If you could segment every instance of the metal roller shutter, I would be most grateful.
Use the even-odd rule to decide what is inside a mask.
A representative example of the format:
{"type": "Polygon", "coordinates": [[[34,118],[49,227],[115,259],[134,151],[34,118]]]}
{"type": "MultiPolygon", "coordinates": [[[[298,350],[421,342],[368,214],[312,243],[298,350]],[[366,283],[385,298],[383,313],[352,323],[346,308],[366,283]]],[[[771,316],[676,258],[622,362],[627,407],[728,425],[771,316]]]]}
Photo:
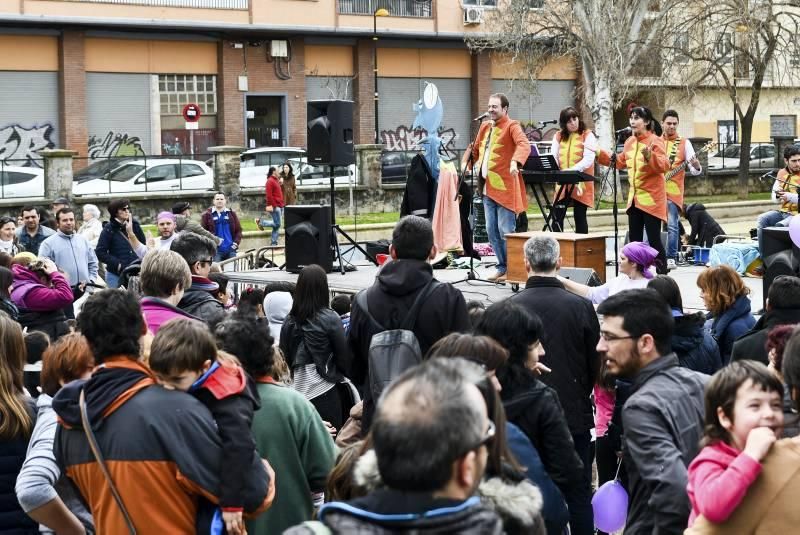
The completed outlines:
{"type": "Polygon", "coordinates": [[[351,77],[306,76],[306,100],[332,99],[349,100],[353,99],[352,85],[354,81],[351,77]]]}
{"type": "Polygon", "coordinates": [[[457,149],[464,149],[469,142],[470,110],[470,83],[469,79],[403,78],[379,78],[378,83],[380,96],[379,105],[379,125],[384,143],[389,150],[408,150],[415,137],[410,130],[415,117],[414,105],[422,98],[426,81],[437,86],[444,108],[444,115],[441,127],[443,131],[442,136],[448,146],[457,149]]]}
{"type": "Polygon", "coordinates": [[[129,74],[87,73],[87,94],[89,145],[89,158],[95,158],[143,154],[151,154],[151,117],[150,74],[129,74]]]}
{"type": "Polygon", "coordinates": [[[35,151],[58,146],[59,121],[58,88],[58,72],[21,72],[9,71],[0,73],[0,94],[2,98],[0,105],[0,161],[17,166],[33,165],[41,167],[41,158],[35,151]]]}
{"type": "Polygon", "coordinates": [[[557,119],[562,108],[575,104],[574,92],[575,88],[575,82],[570,80],[546,80],[538,81],[537,93],[531,93],[518,82],[512,83],[513,91],[509,86],[508,80],[493,80],[492,85],[493,92],[505,93],[509,100],[509,113],[511,118],[524,122],[542,121],[557,119]]]}

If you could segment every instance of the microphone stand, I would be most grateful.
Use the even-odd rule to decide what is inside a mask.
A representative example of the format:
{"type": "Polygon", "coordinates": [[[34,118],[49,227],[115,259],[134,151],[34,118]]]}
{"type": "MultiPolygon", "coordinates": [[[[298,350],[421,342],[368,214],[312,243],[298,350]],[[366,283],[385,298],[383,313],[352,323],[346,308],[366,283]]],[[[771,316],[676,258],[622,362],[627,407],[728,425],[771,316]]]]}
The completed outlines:
{"type": "MultiPolygon", "coordinates": [[[[611,152],[610,161],[610,165],[601,183],[601,192],[605,191],[605,186],[608,182],[609,177],[611,177],[612,191],[613,198],[612,207],[612,214],[614,230],[614,246],[615,256],[613,261],[615,268],[615,276],[619,276],[619,264],[618,259],[619,253],[618,238],[619,234],[618,215],[618,193],[617,189],[618,171],[616,167],[617,156],[616,152],[611,152]]],[[[602,195],[601,194],[594,209],[598,209],[602,195]]]]}
{"type": "Polygon", "coordinates": [[[471,133],[471,142],[468,146],[469,154],[467,162],[462,169],[457,188],[456,196],[454,200],[457,201],[461,187],[466,180],[467,169],[469,168],[471,178],[469,187],[470,193],[470,231],[472,235],[473,250],[469,262],[469,269],[466,277],[458,281],[451,283],[454,285],[470,281],[483,282],[494,285],[504,285],[504,282],[491,281],[487,279],[483,279],[478,277],[474,269],[474,221],[475,217],[474,210],[474,178],[475,174],[474,169],[473,147],[475,146],[483,119],[482,117],[478,127],[473,137],[471,133]]]}

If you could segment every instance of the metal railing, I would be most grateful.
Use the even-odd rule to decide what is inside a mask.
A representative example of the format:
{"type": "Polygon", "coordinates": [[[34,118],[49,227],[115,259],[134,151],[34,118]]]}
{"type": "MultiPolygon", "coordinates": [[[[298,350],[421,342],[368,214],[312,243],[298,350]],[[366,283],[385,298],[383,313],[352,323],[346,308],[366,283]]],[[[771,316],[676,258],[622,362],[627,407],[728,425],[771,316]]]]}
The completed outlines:
{"type": "Polygon", "coordinates": [[[147,6],[156,7],[173,7],[203,9],[222,9],[247,10],[249,6],[248,0],[66,0],[68,1],[79,2],[98,3],[147,6]]]}
{"type": "Polygon", "coordinates": [[[337,0],[338,10],[339,14],[346,14],[373,15],[377,9],[386,8],[393,17],[407,17],[428,18],[432,18],[432,4],[433,0],[337,0]]]}
{"type": "MultiPolygon", "coordinates": [[[[741,143],[720,143],[708,154],[709,162],[709,170],[738,169],[741,164],[742,156],[740,151],[741,143]]],[[[775,164],[776,148],[772,141],[759,141],[753,140],[750,144],[749,169],[775,169],[775,164]]]]}

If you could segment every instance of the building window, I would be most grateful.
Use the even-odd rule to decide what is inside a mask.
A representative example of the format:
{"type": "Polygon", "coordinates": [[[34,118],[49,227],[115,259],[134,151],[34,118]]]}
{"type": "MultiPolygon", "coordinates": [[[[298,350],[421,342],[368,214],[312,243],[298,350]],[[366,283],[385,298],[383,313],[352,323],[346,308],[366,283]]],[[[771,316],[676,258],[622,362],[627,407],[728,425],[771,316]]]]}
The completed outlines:
{"type": "Polygon", "coordinates": [[[675,55],[675,62],[681,64],[686,64],[690,62],[689,51],[689,32],[683,31],[676,34],[674,43],[675,55]]]}
{"type": "Polygon", "coordinates": [[[353,14],[368,15],[372,16],[375,11],[380,8],[387,8],[392,17],[409,17],[432,18],[432,2],[428,1],[408,0],[337,0],[338,8],[340,14],[353,14]]]}
{"type": "Polygon", "coordinates": [[[190,75],[178,74],[176,75],[159,75],[159,87],[161,111],[161,115],[181,115],[184,106],[190,103],[198,104],[203,115],[216,115],[216,75],[190,75]]]}
{"type": "MultiPolygon", "coordinates": [[[[463,5],[467,6],[497,7],[497,0],[463,0],[463,5]]],[[[541,2],[534,0],[528,0],[531,7],[541,7],[541,2]]]]}
{"type": "Polygon", "coordinates": [[[716,41],[714,47],[714,51],[715,57],[719,59],[721,63],[730,63],[731,59],[731,55],[733,48],[733,37],[731,32],[724,32],[717,35],[716,41]]]}

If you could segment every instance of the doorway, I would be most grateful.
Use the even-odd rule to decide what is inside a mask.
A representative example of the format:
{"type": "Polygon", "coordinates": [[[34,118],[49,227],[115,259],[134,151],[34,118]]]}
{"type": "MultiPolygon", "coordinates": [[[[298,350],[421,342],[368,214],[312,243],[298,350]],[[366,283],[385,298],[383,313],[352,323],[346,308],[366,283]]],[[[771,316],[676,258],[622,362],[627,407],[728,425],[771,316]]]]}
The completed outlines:
{"type": "Polygon", "coordinates": [[[246,95],[246,117],[247,123],[246,142],[247,148],[286,146],[286,136],[284,126],[284,96],[256,96],[246,95]]]}

